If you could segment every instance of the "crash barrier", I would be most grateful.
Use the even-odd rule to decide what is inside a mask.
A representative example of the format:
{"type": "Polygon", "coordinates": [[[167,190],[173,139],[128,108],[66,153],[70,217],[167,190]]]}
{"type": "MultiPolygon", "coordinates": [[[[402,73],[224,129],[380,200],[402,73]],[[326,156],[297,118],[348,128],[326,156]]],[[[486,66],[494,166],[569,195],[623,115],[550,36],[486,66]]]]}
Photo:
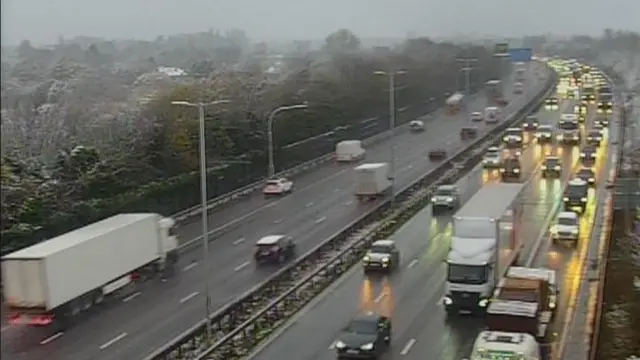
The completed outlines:
{"type": "MultiPolygon", "coordinates": [[[[264,185],[265,178],[252,183],[231,192],[212,199],[207,202],[207,212],[220,206],[247,196],[261,189],[264,185]]],[[[333,154],[330,153],[278,173],[273,176],[278,177],[290,177],[301,174],[333,160],[333,154]]],[[[385,131],[363,140],[362,142],[365,147],[375,145],[387,139],[391,136],[392,132],[396,135],[400,134],[409,130],[409,120],[396,127],[395,131],[385,131]]],[[[201,214],[202,210],[202,205],[197,205],[171,215],[179,224],[201,214]]],[[[444,111],[441,107],[419,118],[432,119],[444,111]]],[[[199,240],[181,245],[188,247],[200,241],[199,240]]],[[[474,98],[479,94],[475,94],[471,96],[474,98]]]]}
{"type": "Polygon", "coordinates": [[[206,321],[204,319],[163,348],[150,355],[146,360],[208,359],[225,360],[239,359],[247,355],[251,348],[265,339],[277,328],[359,260],[373,240],[387,237],[417,212],[429,203],[433,188],[441,183],[455,181],[471,167],[480,162],[485,149],[493,144],[496,138],[517,120],[522,120],[523,116],[538,109],[555,84],[555,75],[549,77],[547,84],[530,103],[513,114],[484,136],[474,141],[421,178],[403,188],[396,197],[395,208],[388,200],[379,204],[373,209],[308,252],[294,263],[280,270],[269,279],[251,289],[236,301],[225,306],[210,317],[211,338],[207,341],[206,321]]]}

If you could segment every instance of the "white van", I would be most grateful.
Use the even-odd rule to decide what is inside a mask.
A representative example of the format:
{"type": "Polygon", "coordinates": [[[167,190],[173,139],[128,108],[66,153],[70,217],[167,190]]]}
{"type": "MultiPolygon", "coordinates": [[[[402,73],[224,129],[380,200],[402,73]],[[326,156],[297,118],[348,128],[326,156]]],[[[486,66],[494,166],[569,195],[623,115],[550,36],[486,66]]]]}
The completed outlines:
{"type": "Polygon", "coordinates": [[[337,162],[351,162],[360,160],[364,158],[365,152],[363,148],[360,140],[347,140],[339,142],[336,146],[335,157],[337,162]]]}
{"type": "Polygon", "coordinates": [[[495,123],[499,122],[500,111],[498,107],[486,107],[485,110],[484,118],[487,123],[495,123]]]}

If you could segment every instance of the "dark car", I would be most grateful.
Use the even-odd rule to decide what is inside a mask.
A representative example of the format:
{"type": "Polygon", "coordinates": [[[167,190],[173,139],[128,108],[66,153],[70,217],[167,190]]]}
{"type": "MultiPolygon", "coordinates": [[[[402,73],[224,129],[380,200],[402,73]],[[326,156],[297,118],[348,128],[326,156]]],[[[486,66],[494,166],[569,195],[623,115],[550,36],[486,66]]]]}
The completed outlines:
{"type": "Polygon", "coordinates": [[[576,173],[576,177],[586,182],[591,186],[595,186],[595,179],[596,175],[593,169],[591,168],[583,167],[576,173]]]}
{"type": "Polygon", "coordinates": [[[550,143],[553,142],[554,135],[554,131],[552,126],[548,125],[540,125],[535,133],[535,137],[538,143],[542,144],[546,143],[550,143]]]}
{"type": "Polygon", "coordinates": [[[597,147],[593,145],[587,145],[581,150],[580,157],[580,161],[584,166],[589,167],[594,165],[596,161],[597,155],[597,147]]]}
{"type": "Polygon", "coordinates": [[[376,240],[371,246],[363,258],[363,268],[365,272],[373,270],[384,271],[390,271],[398,267],[400,262],[400,255],[394,241],[390,240],[376,240]]]}
{"type": "Polygon", "coordinates": [[[291,237],[283,235],[269,235],[271,236],[266,236],[260,239],[256,242],[256,247],[254,255],[254,258],[258,264],[266,263],[281,263],[294,257],[295,253],[295,244],[291,237]]]}
{"type": "Polygon", "coordinates": [[[453,185],[440,185],[435,191],[433,195],[431,200],[433,212],[436,213],[440,210],[454,210],[458,208],[460,204],[460,195],[457,186],[453,185]]]}
{"type": "Polygon", "coordinates": [[[595,146],[600,146],[603,139],[603,135],[599,131],[595,130],[592,130],[588,132],[587,137],[587,144],[595,146]]]}
{"type": "Polygon", "coordinates": [[[559,102],[558,98],[554,96],[550,97],[545,100],[545,105],[548,106],[558,106],[559,102]]]}
{"type": "Polygon", "coordinates": [[[562,163],[559,157],[547,157],[544,162],[542,166],[542,174],[543,178],[547,178],[552,177],[557,178],[561,176],[562,172],[562,163]]]}
{"type": "Polygon", "coordinates": [[[538,119],[535,115],[531,115],[526,117],[522,125],[524,131],[533,131],[537,130],[540,124],[539,123],[538,119]]]}
{"type": "Polygon", "coordinates": [[[604,115],[605,116],[599,115],[595,120],[595,124],[599,125],[603,127],[608,127],[610,122],[610,120],[608,116],[604,115]]]}
{"type": "Polygon", "coordinates": [[[588,183],[579,178],[575,178],[569,182],[565,190],[563,197],[563,201],[564,207],[566,211],[575,211],[579,213],[583,213],[586,208],[588,200],[588,191],[589,187],[588,183]]]}
{"type": "Polygon", "coordinates": [[[514,179],[520,179],[521,173],[521,164],[518,158],[512,157],[513,158],[508,158],[503,161],[503,164],[500,170],[501,176],[504,181],[514,179]]]}
{"type": "Polygon", "coordinates": [[[344,327],[335,344],[338,359],[378,359],[389,347],[391,341],[392,331],[392,326],[390,318],[371,312],[353,318],[346,327],[344,327]]]}

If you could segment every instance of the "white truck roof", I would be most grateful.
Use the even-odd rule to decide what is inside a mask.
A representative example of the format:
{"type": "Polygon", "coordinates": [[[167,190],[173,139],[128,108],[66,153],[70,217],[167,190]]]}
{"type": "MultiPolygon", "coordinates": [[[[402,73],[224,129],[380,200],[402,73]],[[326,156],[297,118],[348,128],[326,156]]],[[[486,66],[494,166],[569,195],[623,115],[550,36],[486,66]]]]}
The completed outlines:
{"type": "Polygon", "coordinates": [[[358,166],[353,169],[357,171],[360,170],[373,170],[385,167],[387,166],[387,163],[366,163],[368,164],[363,164],[358,166]]]}
{"type": "Polygon", "coordinates": [[[513,183],[501,183],[497,184],[486,184],[455,214],[455,218],[491,218],[496,219],[501,218],[513,203],[514,199],[522,192],[525,184],[513,183]]]}
{"type": "Polygon", "coordinates": [[[539,358],[539,345],[535,338],[531,335],[526,333],[521,333],[494,331],[482,331],[477,337],[474,344],[471,359],[475,359],[475,356],[491,356],[486,352],[497,352],[501,353],[508,352],[526,355],[526,359],[539,358]]]}
{"type": "Polygon", "coordinates": [[[338,143],[337,146],[361,146],[361,140],[343,140],[338,143]]]}
{"type": "Polygon", "coordinates": [[[454,105],[460,102],[464,97],[465,96],[461,93],[455,93],[449,97],[446,101],[446,104],[453,105],[454,105]]]}
{"type": "Polygon", "coordinates": [[[270,236],[265,236],[259,239],[256,243],[256,245],[272,245],[277,244],[279,240],[285,237],[285,235],[268,235],[270,236]]]}
{"type": "Polygon", "coordinates": [[[119,214],[92,224],[83,227],[17,251],[4,256],[2,259],[39,259],[48,257],[56,253],[60,252],[96,238],[117,229],[146,219],[150,217],[158,217],[158,215],[153,213],[131,213],[127,214],[119,214]]]}
{"type": "Polygon", "coordinates": [[[532,318],[537,317],[538,313],[539,304],[536,302],[530,302],[507,300],[493,300],[490,304],[487,309],[487,314],[504,315],[508,315],[522,317],[527,317],[532,318]]]}
{"type": "Polygon", "coordinates": [[[558,218],[561,218],[575,220],[579,217],[578,216],[575,212],[567,211],[563,211],[558,213],[558,218]]]}
{"type": "Polygon", "coordinates": [[[551,269],[541,268],[514,267],[513,267],[510,267],[507,272],[507,277],[516,278],[533,279],[537,279],[544,280],[553,285],[557,284],[556,283],[556,271],[551,269]]]}

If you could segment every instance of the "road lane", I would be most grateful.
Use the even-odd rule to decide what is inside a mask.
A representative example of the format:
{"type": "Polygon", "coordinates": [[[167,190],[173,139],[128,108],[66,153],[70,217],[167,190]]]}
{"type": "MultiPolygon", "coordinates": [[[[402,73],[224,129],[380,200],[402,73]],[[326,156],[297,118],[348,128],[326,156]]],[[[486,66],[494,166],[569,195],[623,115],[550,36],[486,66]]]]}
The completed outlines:
{"type": "MultiPolygon", "coordinates": [[[[287,357],[303,360],[336,358],[332,346],[341,327],[358,312],[370,310],[388,313],[393,317],[394,337],[391,353],[386,357],[415,355],[422,359],[428,353],[430,358],[445,359],[458,355],[457,348],[469,339],[469,334],[481,324],[477,319],[468,319],[471,323],[458,328],[445,321],[445,312],[439,301],[443,294],[446,275],[446,265],[443,261],[447,255],[451,233],[450,216],[433,219],[428,207],[403,226],[394,236],[403,255],[402,270],[388,277],[376,278],[363,277],[359,268],[351,271],[340,284],[306,313],[295,320],[293,325],[255,356],[253,360],[263,360],[287,357]]],[[[555,200],[561,196],[559,183],[567,179],[570,173],[568,169],[563,173],[563,179],[549,181],[540,179],[538,167],[545,153],[557,154],[569,163],[577,158],[577,151],[568,151],[556,146],[529,146],[522,156],[523,172],[532,178],[525,192],[523,227],[524,259],[530,252],[541,227],[555,200]],[[552,183],[548,187],[542,183],[552,183]]],[[[497,171],[485,172],[477,168],[457,184],[462,188],[463,200],[467,200],[478,190],[482,183],[499,181],[497,171]]],[[[539,116],[541,123],[553,123],[559,116],[559,112],[541,112],[539,116]]],[[[561,111],[567,109],[572,104],[563,104],[561,111]]]]}
{"type": "MultiPolygon", "coordinates": [[[[27,334],[19,330],[3,338],[3,354],[15,347],[24,353],[12,356],[16,359],[34,359],[52,355],[71,360],[93,358],[107,359],[140,358],[179,334],[205,316],[204,298],[201,293],[203,278],[207,274],[212,292],[212,309],[218,308],[268,276],[268,269],[256,271],[250,261],[251,248],[258,237],[268,234],[285,233],[295,236],[302,254],[374,205],[355,204],[351,192],[351,166],[328,165],[319,172],[332,168],[319,182],[305,182],[304,177],[297,181],[297,191],[292,195],[276,201],[266,201],[262,198],[250,199],[246,204],[256,201],[271,206],[252,214],[247,206],[249,216],[239,215],[241,225],[229,231],[211,244],[209,258],[214,265],[209,269],[201,264],[202,254],[198,252],[188,253],[181,262],[182,275],[161,285],[149,284],[141,286],[139,295],[126,303],[97,315],[52,341],[33,347],[33,343],[43,340],[41,336],[24,336],[23,341],[15,341],[16,337],[27,334]]],[[[427,124],[427,131],[422,134],[402,134],[395,139],[399,187],[406,185],[435,166],[426,159],[428,148],[443,145],[452,150],[463,147],[457,137],[457,130],[468,122],[463,115],[438,118],[427,124]]],[[[383,144],[368,150],[367,161],[387,161],[388,146],[383,144]]],[[[195,237],[199,230],[197,225],[183,229],[178,235],[182,237],[195,237]]],[[[474,100],[471,109],[478,110],[484,108],[484,98],[474,100]]],[[[225,216],[239,216],[235,211],[226,211],[214,221],[225,221],[225,216]]],[[[526,100],[511,97],[511,109],[526,100]]],[[[481,132],[488,129],[481,125],[481,132]]],[[[317,179],[311,173],[308,178],[317,179]]],[[[538,82],[534,78],[530,83],[538,82]]]]}

